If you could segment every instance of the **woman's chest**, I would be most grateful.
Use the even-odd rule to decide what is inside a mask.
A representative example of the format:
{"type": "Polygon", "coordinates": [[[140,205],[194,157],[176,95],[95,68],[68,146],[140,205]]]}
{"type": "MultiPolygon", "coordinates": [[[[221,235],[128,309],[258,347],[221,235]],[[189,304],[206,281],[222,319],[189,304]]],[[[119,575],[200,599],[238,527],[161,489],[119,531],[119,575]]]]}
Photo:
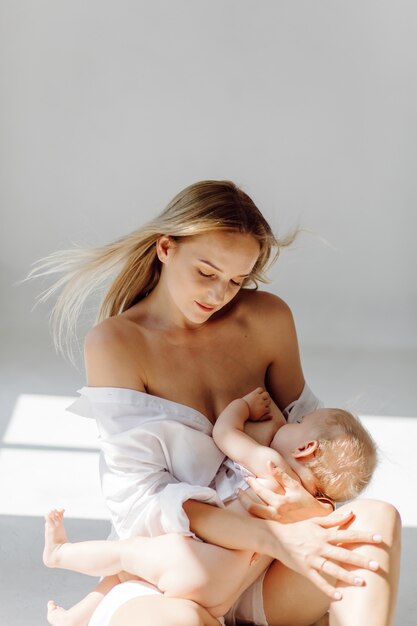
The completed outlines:
{"type": "Polygon", "coordinates": [[[268,363],[256,345],[256,338],[245,329],[234,328],[232,332],[226,333],[212,337],[204,336],[185,341],[173,341],[169,338],[161,337],[149,342],[146,359],[147,392],[191,407],[206,415],[213,423],[218,414],[230,401],[247,393],[257,386],[263,386],[268,363]]]}

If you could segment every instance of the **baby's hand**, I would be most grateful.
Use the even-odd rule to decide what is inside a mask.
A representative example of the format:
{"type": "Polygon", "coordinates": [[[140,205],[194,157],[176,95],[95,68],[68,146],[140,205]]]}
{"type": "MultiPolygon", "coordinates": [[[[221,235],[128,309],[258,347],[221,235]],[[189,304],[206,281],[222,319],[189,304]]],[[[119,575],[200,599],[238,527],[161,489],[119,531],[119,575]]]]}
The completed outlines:
{"type": "Polygon", "coordinates": [[[259,386],[253,391],[243,397],[249,407],[250,415],[249,419],[253,421],[260,421],[272,419],[272,415],[270,412],[271,398],[268,392],[259,386]]]}

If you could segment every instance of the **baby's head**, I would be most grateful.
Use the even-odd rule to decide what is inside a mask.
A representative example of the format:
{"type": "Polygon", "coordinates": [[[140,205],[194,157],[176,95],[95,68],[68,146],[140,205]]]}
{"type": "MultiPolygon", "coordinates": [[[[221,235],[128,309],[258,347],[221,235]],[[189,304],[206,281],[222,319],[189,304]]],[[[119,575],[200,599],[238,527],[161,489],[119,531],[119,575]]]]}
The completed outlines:
{"type": "Polygon", "coordinates": [[[326,409],[317,410],[304,416],[299,422],[282,426],[276,433],[271,446],[279,452],[298,475],[306,488],[315,495],[326,496],[335,501],[343,501],[356,497],[370,481],[377,462],[376,446],[370,435],[357,418],[348,412],[341,409],[326,409]]]}

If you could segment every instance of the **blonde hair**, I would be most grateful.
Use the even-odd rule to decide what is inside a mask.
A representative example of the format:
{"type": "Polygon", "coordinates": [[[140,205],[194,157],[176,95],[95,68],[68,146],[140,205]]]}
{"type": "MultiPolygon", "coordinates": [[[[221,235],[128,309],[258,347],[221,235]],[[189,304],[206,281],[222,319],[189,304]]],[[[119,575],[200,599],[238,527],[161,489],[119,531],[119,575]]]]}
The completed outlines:
{"type": "Polygon", "coordinates": [[[330,498],[336,502],[344,501],[356,497],[365,487],[369,483],[377,463],[377,452],[375,442],[360,421],[350,413],[341,409],[332,409],[318,428],[317,437],[319,445],[314,457],[304,462],[305,466],[311,470],[315,478],[319,494],[330,498]]]}
{"type": "Polygon", "coordinates": [[[60,278],[51,286],[39,295],[37,302],[43,302],[60,291],[51,313],[50,320],[55,346],[58,351],[68,353],[72,359],[72,343],[76,336],[77,321],[87,298],[112,280],[101,302],[96,322],[120,314],[145,297],[157,284],[160,276],[161,265],[156,253],[156,241],[162,235],[169,235],[179,241],[184,237],[203,234],[212,231],[231,231],[252,235],[260,245],[259,256],[251,274],[244,282],[245,288],[251,281],[257,289],[258,282],[268,282],[264,274],[265,267],[277,259],[280,249],[291,244],[298,231],[293,231],[280,241],[275,237],[268,223],[249,196],[231,181],[204,180],[188,186],[176,195],[161,214],[137,230],[109,244],[91,248],[76,246],[72,249],[55,252],[36,263],[28,278],[59,274],[60,278]]]}

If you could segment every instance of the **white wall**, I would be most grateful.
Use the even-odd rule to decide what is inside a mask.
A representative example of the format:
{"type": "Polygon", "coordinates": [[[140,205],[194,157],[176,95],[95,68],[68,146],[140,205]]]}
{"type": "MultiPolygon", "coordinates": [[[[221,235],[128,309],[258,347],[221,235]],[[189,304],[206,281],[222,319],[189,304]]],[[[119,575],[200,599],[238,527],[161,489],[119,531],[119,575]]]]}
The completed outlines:
{"type": "Polygon", "coordinates": [[[135,228],[159,211],[180,188],[202,178],[229,178],[242,185],[280,232],[297,223],[317,234],[301,237],[294,249],[284,255],[272,273],[275,284],[271,287],[292,305],[303,344],[375,348],[417,348],[416,317],[416,227],[417,41],[416,34],[417,4],[411,0],[298,1],[254,0],[117,0],[68,0],[2,0],[0,22],[1,94],[1,238],[0,255],[3,328],[45,327],[46,308],[28,314],[39,285],[14,287],[12,283],[24,276],[32,261],[73,241],[98,244],[135,228]],[[318,237],[324,237],[333,247],[323,245],[318,237]]]}

